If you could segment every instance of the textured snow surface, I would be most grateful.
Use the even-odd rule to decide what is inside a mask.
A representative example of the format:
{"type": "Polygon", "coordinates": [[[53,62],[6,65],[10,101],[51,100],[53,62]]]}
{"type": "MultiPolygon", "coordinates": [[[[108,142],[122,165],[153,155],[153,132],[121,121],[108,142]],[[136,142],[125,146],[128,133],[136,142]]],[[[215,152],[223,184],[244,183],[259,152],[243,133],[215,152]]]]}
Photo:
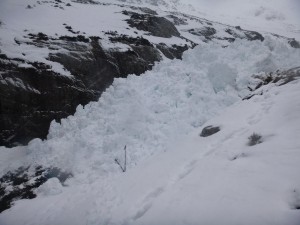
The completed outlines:
{"type": "Polygon", "coordinates": [[[132,75],[125,79],[116,79],[97,102],[91,103],[84,108],[79,106],[75,115],[63,120],[61,124],[52,122],[47,142],[35,139],[27,147],[17,147],[12,149],[0,148],[0,174],[18,167],[33,164],[47,166],[55,166],[73,173],[74,177],[67,181],[67,186],[62,186],[56,178],[50,179],[37,190],[38,198],[31,200],[20,200],[10,209],[0,214],[0,225],[37,224],[70,224],[74,225],[91,224],[229,224],[246,224],[299,225],[300,217],[299,210],[294,209],[299,205],[300,182],[298,178],[300,166],[300,113],[300,85],[298,81],[280,87],[270,84],[262,88],[263,93],[245,102],[240,99],[248,94],[247,85],[255,84],[256,80],[250,76],[256,73],[273,71],[299,66],[300,51],[269,36],[264,42],[237,41],[225,48],[213,43],[200,45],[184,54],[183,60],[165,61],[155,66],[153,70],[139,76],[132,75]],[[202,128],[208,125],[217,125],[221,127],[220,132],[210,137],[204,138],[199,137],[202,128]],[[248,138],[254,131],[262,136],[263,143],[251,147],[247,145],[248,138]],[[127,147],[128,169],[125,174],[114,161],[116,157],[123,162],[125,144],[127,147]]]}

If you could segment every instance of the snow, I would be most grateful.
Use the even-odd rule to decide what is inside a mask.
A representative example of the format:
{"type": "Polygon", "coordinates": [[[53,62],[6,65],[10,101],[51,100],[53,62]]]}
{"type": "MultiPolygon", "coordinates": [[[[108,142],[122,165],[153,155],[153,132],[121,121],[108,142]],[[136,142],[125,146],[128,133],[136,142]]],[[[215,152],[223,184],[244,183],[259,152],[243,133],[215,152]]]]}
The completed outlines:
{"type": "Polygon", "coordinates": [[[50,128],[47,142],[36,140],[32,141],[25,149],[30,153],[27,160],[31,162],[59,167],[79,173],[83,170],[91,169],[90,173],[109,172],[119,169],[114,165],[114,158],[123,156],[122,149],[126,144],[130,152],[128,163],[133,165],[140,160],[156,152],[161,152],[167,150],[167,144],[181,136],[189,133],[226,107],[247,95],[247,85],[252,81],[249,77],[253,74],[261,72],[268,72],[280,69],[287,69],[297,66],[300,58],[299,50],[293,49],[286,44],[278,42],[270,38],[262,43],[258,42],[237,41],[225,49],[216,44],[204,44],[185,54],[182,60],[166,61],[158,65],[152,70],[139,77],[132,75],[127,78],[119,78],[115,80],[111,87],[106,90],[98,102],[92,103],[83,108],[79,106],[75,115],[61,121],[61,125],[53,121],[50,128]]]}
{"type": "MultiPolygon", "coordinates": [[[[73,76],[61,64],[47,60],[49,53],[54,53],[58,51],[49,48],[52,46],[36,47],[25,43],[32,41],[27,37],[29,33],[36,34],[42,32],[50,37],[67,36],[75,36],[66,29],[64,24],[71,26],[73,30],[78,31],[82,34],[89,36],[99,36],[103,31],[118,30],[125,34],[131,33],[126,30],[127,24],[125,20],[127,17],[120,12],[120,7],[115,6],[105,7],[100,5],[96,7],[92,5],[77,4],[70,1],[64,1],[64,3],[70,3],[73,5],[68,7],[63,4],[66,9],[61,9],[57,7],[53,7],[54,3],[50,1],[41,1],[42,3],[32,0],[28,0],[25,2],[18,0],[3,0],[0,4],[0,20],[3,24],[0,30],[0,38],[2,44],[1,49],[2,53],[12,58],[18,58],[33,62],[38,61],[50,65],[53,71],[66,76],[73,76]],[[34,6],[28,10],[27,5],[34,6]],[[15,40],[22,42],[18,45],[15,40]]],[[[55,43],[51,43],[56,47],[55,43]]]]}
{"type": "Polygon", "coordinates": [[[203,16],[207,18],[211,15],[218,21],[223,21],[232,24],[238,24],[242,26],[253,27],[250,29],[259,30],[265,30],[266,27],[270,32],[283,34],[284,33],[294,33],[299,39],[299,17],[298,13],[300,5],[298,1],[294,0],[280,1],[282,0],[246,0],[242,1],[234,0],[227,0],[223,1],[217,0],[210,1],[204,0],[182,0],[181,2],[192,5],[196,11],[202,12],[203,16]]]}
{"type": "Polygon", "coordinates": [[[297,225],[300,220],[299,212],[295,209],[299,201],[300,183],[298,177],[300,155],[299,116],[300,105],[299,98],[300,84],[298,80],[283,86],[270,84],[261,88],[263,95],[258,95],[244,102],[240,99],[250,93],[246,86],[258,83],[252,75],[257,73],[288,69],[299,65],[300,51],[292,48],[277,38],[268,37],[265,42],[255,41],[238,41],[225,48],[214,43],[202,44],[184,54],[183,60],[166,60],[156,65],[153,70],[140,76],[130,75],[127,79],[121,78],[115,79],[113,85],[104,92],[98,102],[89,103],[86,107],[79,106],[74,116],[70,116],[59,124],[52,122],[47,141],[35,139],[27,146],[10,149],[0,148],[0,168],[1,174],[19,167],[32,164],[58,167],[75,175],[62,186],[56,178],[50,179],[37,190],[38,197],[34,199],[16,201],[13,207],[0,214],[0,224],[6,225],[21,224],[198,224],[278,224],[297,225]],[[221,131],[212,136],[204,138],[199,136],[202,128],[209,125],[221,126],[221,131]],[[247,145],[248,139],[254,132],[262,135],[262,143],[251,147],[247,145]],[[127,148],[127,173],[123,173],[114,161],[116,157],[123,164],[125,144],[127,148]]]}
{"type": "MultiPolygon", "coordinates": [[[[219,22],[236,26],[238,25],[245,29],[254,30],[262,32],[267,32],[279,34],[284,36],[293,37],[299,40],[300,38],[300,15],[299,17],[300,4],[298,0],[242,0],[173,0],[118,0],[117,2],[135,3],[137,5],[143,4],[151,8],[158,8],[164,11],[178,11],[219,22]]],[[[111,2],[111,0],[97,0],[101,2],[111,2]]]]}
{"type": "MultiPolygon", "coordinates": [[[[300,185],[299,177],[300,153],[300,80],[281,86],[271,84],[261,87],[252,99],[241,101],[249,93],[248,86],[255,86],[258,81],[251,75],[289,69],[300,65],[300,50],[292,48],[280,38],[266,36],[265,42],[237,40],[225,48],[213,42],[207,44],[183,31],[200,25],[190,23],[179,27],[181,34],[200,45],[184,53],[183,60],[166,60],[155,65],[153,69],[140,76],[131,75],[127,78],[118,78],[102,95],[98,102],[92,102],[84,107],[78,106],[76,113],[59,123],[52,122],[47,140],[34,139],[27,145],[8,149],[0,146],[0,176],[21,166],[36,165],[57,167],[74,175],[63,184],[56,178],[51,178],[36,190],[37,198],[30,200],[17,200],[12,208],[0,214],[0,225],[58,224],[65,225],[163,224],[224,224],[299,225],[300,185]],[[220,126],[221,131],[209,137],[200,137],[201,130],[208,125],[220,126]],[[248,147],[248,138],[254,133],[262,135],[262,143],[248,147]],[[115,162],[116,158],[123,164],[125,145],[127,149],[127,170],[124,174],[115,162]]],[[[96,36],[106,31],[117,30],[132,36],[141,36],[145,32],[125,29],[127,25],[117,5],[102,7],[98,5],[80,5],[70,1],[72,7],[64,10],[46,5],[39,5],[36,1],[2,0],[0,4],[0,19],[3,23],[0,30],[1,50],[10,57],[17,57],[31,61],[50,62],[46,60],[50,50],[46,48],[34,48],[25,44],[17,45],[13,39],[26,40],[23,30],[34,33],[43,32],[49,35],[70,35],[62,24],[67,23],[75,30],[85,31],[87,36],[96,36]],[[25,9],[29,3],[33,9],[25,9]]],[[[169,14],[165,10],[176,10],[250,29],[268,31],[299,38],[299,20],[295,1],[281,1],[193,0],[153,1],[147,0],[137,5],[161,8],[161,15],[169,14]]],[[[149,37],[151,43],[186,44],[184,40],[174,37],[167,40],[157,37],[149,37]]],[[[127,49],[126,45],[109,43],[105,38],[102,42],[105,49],[127,49]]],[[[52,69],[65,75],[70,76],[59,64],[52,62],[52,69]]],[[[99,0],[100,2],[133,4],[141,1],[117,1],[99,0]]],[[[5,80],[15,85],[26,88],[21,81],[5,80]]],[[[215,24],[218,33],[222,31],[222,24],[215,24]]],[[[27,60],[21,67],[30,67],[27,60]]]]}
{"type": "MultiPolygon", "coordinates": [[[[276,4],[271,4],[270,1],[242,1],[232,0],[220,1],[214,0],[211,4],[208,0],[193,1],[189,2],[184,0],[174,1],[170,0],[154,1],[129,1],[107,0],[97,0],[98,4],[83,4],[66,0],[60,3],[56,2],[60,7],[55,7],[55,2],[51,1],[22,0],[2,0],[0,4],[0,19],[1,23],[0,30],[1,53],[6,55],[10,58],[17,58],[25,60],[25,63],[38,61],[49,65],[54,72],[65,76],[72,77],[72,74],[60,64],[49,60],[49,54],[54,54],[61,51],[65,51],[57,40],[48,41],[48,44],[34,46],[28,34],[44,33],[50,38],[58,38],[61,36],[73,36],[82,35],[86,37],[95,36],[102,37],[101,44],[105,50],[112,51],[126,51],[131,48],[127,45],[119,43],[112,43],[109,39],[109,35],[103,35],[107,32],[115,32],[133,37],[139,37],[144,36],[153,44],[165,43],[168,46],[177,45],[181,46],[192,45],[183,38],[184,37],[198,44],[202,43],[205,39],[189,33],[189,29],[202,29],[206,26],[197,21],[189,20],[186,25],[178,25],[177,27],[182,37],[161,38],[147,35],[147,32],[128,27],[126,20],[128,17],[121,12],[124,10],[131,10],[130,5],[141,6],[147,6],[158,11],[159,16],[166,16],[175,13],[185,13],[199,17],[219,21],[223,23],[214,23],[213,26],[217,32],[215,36],[221,38],[230,36],[224,29],[229,28],[224,25],[226,23],[234,26],[241,25],[243,29],[247,29],[260,31],[264,36],[266,32],[271,32],[291,38],[295,37],[300,40],[300,28],[298,14],[294,13],[298,6],[294,4],[276,0],[276,4]],[[71,33],[66,27],[72,27],[73,32],[80,32],[77,34],[71,33]],[[119,5],[123,3],[129,4],[124,6],[119,5]],[[72,6],[65,6],[68,2],[72,6]],[[277,13],[279,10],[283,15],[277,13]],[[27,7],[29,4],[31,8],[27,7]],[[297,19],[292,16],[295,15],[297,19]]],[[[223,45],[228,45],[228,41],[215,39],[213,41],[223,45]]]]}
{"type": "Polygon", "coordinates": [[[48,180],[47,180],[44,184],[37,188],[36,193],[41,196],[57,195],[58,194],[62,193],[62,185],[59,180],[58,178],[52,178],[48,180]]]}
{"type": "MultiPolygon", "coordinates": [[[[119,34],[126,35],[133,37],[138,37],[145,36],[147,32],[141,31],[134,29],[129,29],[126,20],[129,17],[121,13],[124,10],[130,10],[130,8],[113,4],[101,5],[82,4],[66,0],[59,4],[64,8],[54,7],[54,1],[41,1],[29,0],[25,1],[15,0],[1,0],[0,5],[0,20],[2,24],[0,28],[1,53],[6,55],[11,58],[17,58],[32,62],[38,61],[50,65],[53,71],[66,76],[72,76],[68,70],[58,63],[54,62],[48,60],[49,53],[55,53],[62,51],[60,45],[54,41],[49,41],[48,45],[38,47],[28,43],[33,41],[29,39],[28,34],[35,34],[42,33],[51,38],[57,38],[61,36],[73,36],[82,35],[86,37],[94,36],[98,36],[102,37],[101,43],[106,50],[119,50],[124,51],[128,50],[129,46],[119,43],[113,43],[109,40],[109,36],[103,33],[115,31],[119,34]],[[70,26],[72,30],[80,33],[76,34],[70,33],[66,26],[70,26]],[[65,6],[68,2],[72,6],[65,6]],[[28,9],[28,4],[33,7],[28,9]]],[[[183,45],[188,44],[185,40],[175,37],[169,39],[150,36],[146,38],[153,44],[164,43],[169,46],[174,45],[183,45]]]]}

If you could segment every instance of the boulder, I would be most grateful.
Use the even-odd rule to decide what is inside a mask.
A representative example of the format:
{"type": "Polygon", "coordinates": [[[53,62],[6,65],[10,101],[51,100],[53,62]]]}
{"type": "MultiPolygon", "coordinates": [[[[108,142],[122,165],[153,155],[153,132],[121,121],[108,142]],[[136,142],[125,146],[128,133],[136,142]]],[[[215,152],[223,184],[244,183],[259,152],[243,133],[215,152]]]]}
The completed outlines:
{"type": "Polygon", "coordinates": [[[123,14],[130,16],[130,18],[126,20],[130,27],[136,28],[136,29],[148,32],[151,35],[159,37],[170,38],[173,36],[179,37],[181,35],[180,34],[175,26],[172,22],[167,19],[163,17],[159,17],[151,14],[140,14],[135,12],[127,11],[123,11],[123,14]]]}
{"type": "Polygon", "coordinates": [[[206,126],[208,127],[204,127],[200,135],[202,137],[207,137],[212,135],[220,131],[220,127],[216,126],[206,126]]]}

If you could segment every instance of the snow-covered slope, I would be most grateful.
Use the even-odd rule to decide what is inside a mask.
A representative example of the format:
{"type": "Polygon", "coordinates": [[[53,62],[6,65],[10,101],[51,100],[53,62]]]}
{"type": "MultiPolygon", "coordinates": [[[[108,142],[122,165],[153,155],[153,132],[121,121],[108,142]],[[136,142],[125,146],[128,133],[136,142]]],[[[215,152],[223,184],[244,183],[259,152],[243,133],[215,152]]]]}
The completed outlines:
{"type": "MultiPolygon", "coordinates": [[[[84,108],[78,107],[76,114],[62,121],[62,125],[52,122],[48,141],[34,140],[28,146],[11,149],[0,148],[2,175],[17,168],[31,166],[55,167],[73,174],[73,178],[68,179],[63,186],[57,178],[50,179],[36,190],[38,197],[32,200],[17,200],[13,207],[0,214],[0,223],[4,225],[21,224],[215,224],[228,224],[285,224],[297,225],[299,221],[299,198],[300,184],[296,178],[299,167],[299,80],[281,86],[271,83],[256,90],[258,94],[248,100],[240,100],[250,94],[249,88],[256,87],[260,80],[250,76],[265,77],[264,72],[295,67],[299,64],[300,51],[284,43],[270,37],[264,42],[238,41],[226,48],[213,44],[203,44],[184,54],[183,60],[167,61],[155,66],[153,70],[139,77],[132,76],[115,80],[113,84],[103,95],[97,103],[91,103],[84,108]],[[210,137],[200,137],[199,134],[206,125],[220,125],[221,131],[210,137]],[[127,148],[127,172],[123,174],[114,159],[123,162],[125,144],[127,148]],[[248,146],[248,138],[254,132],[262,136],[260,145],[248,146]]],[[[5,190],[11,190],[9,183],[5,190]]]]}
{"type": "MultiPolygon", "coordinates": [[[[125,2],[129,4],[135,3],[136,5],[143,4],[149,7],[158,8],[164,10],[179,11],[217,21],[237,26],[238,25],[250,29],[264,32],[266,31],[299,39],[300,37],[300,15],[299,17],[300,4],[298,0],[241,0],[166,0],[114,0],[117,2],[125,2]]],[[[112,2],[109,0],[98,0],[104,2],[112,2]]]]}
{"type": "MultiPolygon", "coordinates": [[[[68,49],[54,42],[65,40],[61,37],[76,37],[80,34],[83,38],[95,37],[99,37],[101,45],[106,50],[113,50],[126,51],[132,48],[126,44],[111,40],[115,31],[115,35],[127,35],[134,38],[143,36],[153,44],[163,43],[170,47],[174,45],[182,46],[191,44],[190,40],[197,44],[203,42],[208,35],[214,41],[225,45],[229,43],[227,38],[242,38],[244,35],[242,30],[233,35],[226,31],[229,28],[234,30],[235,25],[243,28],[262,32],[263,35],[269,32],[289,38],[300,38],[298,35],[300,27],[295,28],[294,32],[280,32],[280,28],[286,28],[276,20],[277,30],[271,30],[270,25],[263,23],[264,19],[258,19],[254,21],[252,17],[248,18],[247,22],[253,24],[258,24],[262,27],[255,27],[245,26],[237,20],[229,22],[224,19],[230,17],[228,14],[238,17],[236,13],[229,12],[222,16],[217,9],[220,7],[224,12],[228,11],[229,6],[233,8],[234,12],[238,10],[240,14],[245,14],[244,9],[249,9],[249,5],[263,8],[267,6],[286,12],[286,14],[293,15],[293,9],[297,9],[297,4],[287,4],[277,0],[275,4],[271,4],[270,1],[257,1],[262,3],[248,1],[238,4],[239,1],[233,0],[209,2],[204,0],[190,2],[183,0],[76,0],[39,1],[33,0],[21,1],[19,0],[2,0],[0,4],[0,22],[1,20],[0,33],[1,53],[6,55],[11,58],[25,59],[24,68],[27,62],[33,62],[37,61],[50,65],[52,70],[62,75],[71,75],[71,72],[62,64],[50,59],[49,54],[66,52],[68,49]],[[128,24],[129,14],[124,13],[124,11],[130,11],[144,15],[150,13],[156,14],[160,17],[166,17],[175,24],[180,35],[171,35],[168,38],[160,35],[154,35],[150,32],[128,24]],[[192,10],[185,10],[186,4],[196,9],[217,10],[214,12],[208,12],[203,17],[200,12],[192,10]],[[205,28],[213,28],[215,31],[211,34],[204,34],[205,28]],[[43,41],[42,43],[35,43],[35,35],[43,41]],[[204,30],[200,34],[190,30],[204,30]],[[157,11],[152,11],[142,6],[148,6],[157,11]],[[39,32],[46,36],[38,36],[39,32]],[[208,21],[213,18],[216,22],[208,21]],[[197,17],[191,17],[194,13],[197,17]],[[215,7],[211,6],[215,3],[215,7]],[[171,11],[173,7],[175,11],[171,11]]],[[[139,21],[138,19],[133,23],[140,23],[141,17],[139,21]]],[[[295,26],[300,25],[294,21],[295,26]]],[[[86,39],[86,44],[90,41],[86,39]]]]}
{"type": "MultiPolygon", "coordinates": [[[[224,224],[299,225],[300,185],[298,173],[300,168],[300,51],[298,42],[292,38],[299,34],[299,25],[292,13],[295,8],[289,8],[290,1],[246,1],[228,0],[224,1],[152,0],[57,0],[53,1],[19,0],[2,0],[0,4],[0,69],[0,97],[0,110],[6,110],[10,103],[23,98],[39,106],[30,108],[30,116],[45,117],[47,111],[38,109],[49,105],[39,97],[49,95],[53,106],[61,104],[62,108],[47,108],[48,113],[57,113],[81,97],[82,92],[98,97],[107,85],[113,83],[102,94],[100,100],[77,108],[75,114],[59,122],[52,121],[47,140],[34,139],[28,145],[11,148],[0,147],[0,225],[60,225],[179,224],[200,224],[215,225],[224,224]],[[111,71],[110,83],[98,83],[98,89],[88,89],[111,71]],[[212,125],[218,132],[210,136],[198,135],[212,125]],[[153,69],[138,76],[129,74],[134,71],[139,74],[153,67],[153,69]],[[272,34],[268,32],[276,32],[287,37],[272,34]],[[73,87],[74,92],[63,91],[73,87]],[[126,158],[126,173],[121,172],[125,165],[126,158]],[[246,29],[259,29],[261,33],[246,29]],[[47,89],[53,81],[55,87],[47,89]]],[[[6,123],[8,117],[23,111],[16,107],[5,112],[1,122],[6,123]]],[[[29,115],[24,115],[25,125],[29,120],[29,115]]]]}
{"type": "MultiPolygon", "coordinates": [[[[13,146],[24,144],[37,137],[46,139],[51,120],[59,120],[73,114],[79,104],[85,105],[91,101],[96,101],[107,87],[111,85],[115,77],[126,77],[130,74],[139,75],[152,68],[155,63],[166,58],[173,59],[181,59],[183,52],[204,42],[213,42],[225,46],[239,39],[256,40],[264,41],[265,37],[270,35],[267,28],[262,32],[253,31],[237,22],[229,25],[221,17],[218,22],[206,19],[196,11],[186,10],[182,3],[175,1],[170,3],[161,1],[136,2],[132,1],[52,0],[48,1],[28,0],[2,0],[0,4],[0,99],[3,110],[0,115],[0,145],[13,146]]],[[[271,34],[282,41],[287,42],[295,48],[300,48],[299,42],[295,39],[293,34],[285,33],[286,37],[275,34],[271,34]]]]}

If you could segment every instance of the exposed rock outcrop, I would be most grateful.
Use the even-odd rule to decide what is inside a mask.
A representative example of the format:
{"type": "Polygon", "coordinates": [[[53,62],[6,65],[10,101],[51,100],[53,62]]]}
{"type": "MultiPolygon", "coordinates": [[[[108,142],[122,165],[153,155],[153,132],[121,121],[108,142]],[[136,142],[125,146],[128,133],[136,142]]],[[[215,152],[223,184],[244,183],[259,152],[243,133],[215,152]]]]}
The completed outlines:
{"type": "Polygon", "coordinates": [[[32,63],[30,67],[20,67],[16,62],[20,61],[17,59],[7,59],[4,54],[0,56],[0,70],[1,74],[0,91],[0,125],[1,129],[0,134],[0,144],[8,146],[15,144],[25,144],[33,138],[38,137],[45,138],[47,134],[50,122],[54,119],[59,119],[75,112],[77,104],[87,104],[89,101],[97,99],[97,95],[91,90],[86,90],[85,86],[80,80],[63,76],[50,70],[48,66],[41,63],[32,63]]]}
{"type": "Polygon", "coordinates": [[[25,144],[33,138],[37,137],[42,138],[46,138],[51,120],[58,120],[74,113],[76,108],[79,104],[84,105],[92,101],[96,101],[104,90],[112,83],[115,77],[124,77],[129,74],[140,74],[152,68],[155,62],[161,60],[160,52],[152,45],[148,42],[134,39],[130,45],[133,50],[121,51],[106,51],[100,46],[99,38],[93,37],[89,38],[83,37],[60,37],[58,42],[52,38],[40,33],[36,35],[32,43],[38,46],[50,45],[54,47],[58,45],[66,50],[65,52],[54,53],[50,53],[48,59],[62,64],[74,77],[67,77],[52,71],[50,66],[45,64],[36,62],[24,67],[18,65],[26,61],[19,59],[10,59],[2,54],[0,58],[0,70],[1,74],[0,91],[0,107],[1,111],[0,124],[0,145],[12,146],[19,144],[25,144]]]}
{"type": "Polygon", "coordinates": [[[220,127],[216,126],[210,126],[212,125],[205,127],[204,127],[200,135],[202,137],[207,137],[212,135],[220,131],[220,127]]]}
{"type": "Polygon", "coordinates": [[[180,37],[180,34],[174,24],[167,19],[163,17],[160,17],[149,14],[141,14],[129,11],[123,11],[124,15],[128,15],[131,17],[127,21],[130,27],[133,27],[139,30],[149,32],[150,35],[167,38],[174,36],[180,37]]]}
{"type": "Polygon", "coordinates": [[[259,89],[262,87],[271,83],[273,83],[279,86],[284,85],[297,79],[300,79],[300,67],[296,67],[291,69],[283,71],[278,70],[278,71],[273,72],[264,74],[257,74],[252,76],[257,80],[257,83],[253,86],[248,86],[249,91],[252,93],[242,99],[244,100],[248,100],[252,98],[253,96],[257,95],[261,95],[264,93],[259,89]]]}
{"type": "Polygon", "coordinates": [[[52,178],[57,178],[59,182],[63,185],[66,180],[73,176],[70,173],[61,171],[57,168],[48,168],[46,169],[39,166],[33,168],[27,167],[26,168],[22,167],[19,168],[15,171],[10,171],[0,178],[0,213],[5,210],[11,207],[14,201],[20,199],[31,199],[36,197],[35,190],[47,181],[52,178]]]}

